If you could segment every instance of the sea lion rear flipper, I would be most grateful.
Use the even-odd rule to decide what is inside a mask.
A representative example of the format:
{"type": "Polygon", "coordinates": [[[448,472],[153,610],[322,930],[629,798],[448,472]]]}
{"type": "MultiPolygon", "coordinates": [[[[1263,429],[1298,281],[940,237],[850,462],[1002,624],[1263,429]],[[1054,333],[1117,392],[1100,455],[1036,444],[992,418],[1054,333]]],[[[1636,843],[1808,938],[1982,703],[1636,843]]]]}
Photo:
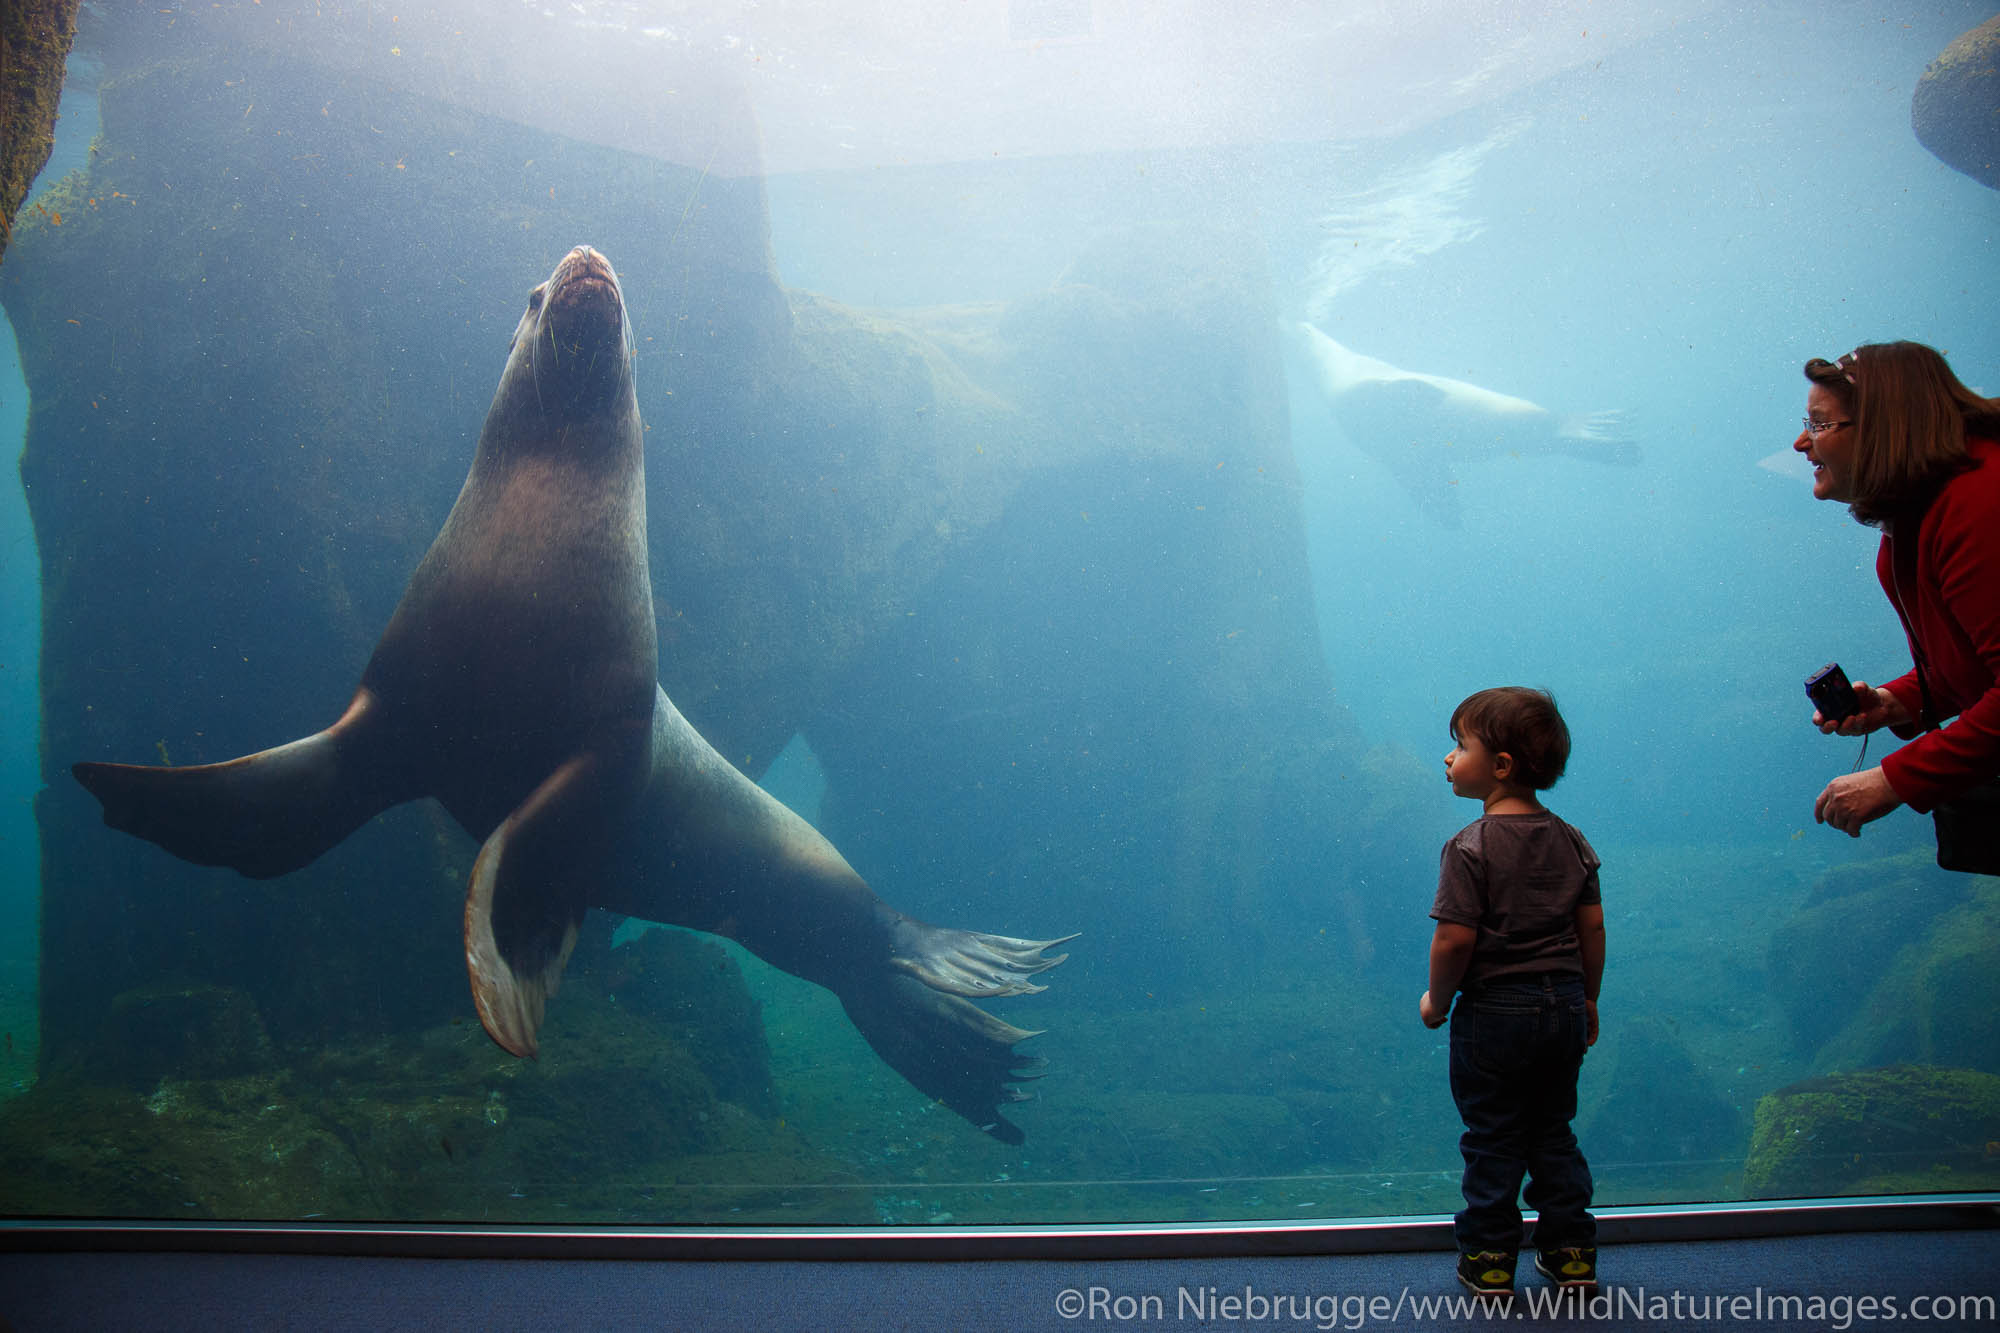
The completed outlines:
{"type": "Polygon", "coordinates": [[[308,864],[374,815],[408,797],[385,778],[380,760],[381,715],[371,693],[358,692],[341,719],[328,729],[278,747],[214,764],[176,768],[102,763],[73,764],[72,775],[101,802],[106,825],[152,842],[174,855],[195,864],[231,867],[251,878],[272,878],[308,864]]]}
{"type": "Polygon", "coordinates": [[[1048,940],[1033,940],[931,926],[905,918],[897,924],[891,965],[912,975],[933,989],[968,998],[988,998],[1037,993],[1047,988],[1027,979],[1067,961],[1068,953],[1043,958],[1044,951],[1079,937],[1075,934],[1048,940]]]}
{"type": "Polygon", "coordinates": [[[1000,1115],[999,1106],[1029,1100],[1030,1096],[1008,1084],[1040,1077],[1045,1060],[1013,1051],[1013,1045],[1040,1034],[1005,1023],[959,997],[933,989],[906,972],[894,972],[874,984],[845,989],[840,997],[848,1016],[878,1055],[913,1085],[1004,1143],[1023,1143],[1023,1131],[1000,1115]]]}
{"type": "Polygon", "coordinates": [[[1038,941],[937,927],[902,917],[892,928],[891,974],[870,983],[841,989],[842,1006],[874,1050],[912,1084],[1003,1142],[1022,1143],[1023,1133],[999,1114],[999,1106],[1031,1099],[1010,1084],[1041,1077],[1046,1061],[1013,1051],[1013,1045],[1039,1034],[998,1020],[963,997],[991,998],[1039,992],[1046,988],[1028,979],[1067,960],[1067,954],[1045,959],[1041,952],[1077,936],[1038,941]]]}
{"type": "Polygon", "coordinates": [[[464,917],[464,944],[473,998],[483,1026],[497,1044],[516,1056],[533,1057],[547,999],[555,993],[568,958],[575,945],[585,905],[584,886],[599,867],[604,827],[617,807],[615,774],[623,768],[609,752],[587,751],[562,764],[494,830],[482,846],[470,878],[464,917]]]}
{"type": "Polygon", "coordinates": [[[1569,455],[1609,465],[1632,466],[1642,461],[1633,415],[1623,409],[1609,409],[1563,417],[1559,420],[1556,433],[1560,451],[1569,455]]]}

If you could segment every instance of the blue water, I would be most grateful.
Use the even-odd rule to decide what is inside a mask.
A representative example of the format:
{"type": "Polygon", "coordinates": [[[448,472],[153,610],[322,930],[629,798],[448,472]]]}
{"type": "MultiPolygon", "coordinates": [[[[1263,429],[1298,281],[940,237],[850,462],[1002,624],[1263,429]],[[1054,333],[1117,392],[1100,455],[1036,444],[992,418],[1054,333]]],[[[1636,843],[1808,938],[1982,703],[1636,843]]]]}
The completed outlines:
{"type": "MultiPolygon", "coordinates": [[[[1578,749],[1556,804],[1615,839],[1741,841],[1787,835],[1811,823],[1811,796],[1855,755],[1803,725],[1800,681],[1831,657],[1876,680],[1908,670],[1900,632],[1872,577],[1875,535],[1811,499],[1805,482],[1754,466],[1792,441],[1804,406],[1804,360],[1903,336],[1943,348],[1970,383],[2000,386],[1995,194],[1931,158],[1908,131],[1914,78],[1984,5],[1884,16],[1863,5],[1716,12],[1510,99],[1394,141],[1322,152],[1277,146],[1149,175],[1142,159],[1113,184],[1083,182],[1054,163],[1038,210],[1030,187],[970,189],[959,178],[867,185],[932,226],[885,238],[827,226],[834,207],[858,197],[844,181],[773,181],[774,243],[786,281],[863,304],[1018,297],[1059,277],[1065,252],[1054,236],[1165,214],[1194,221],[1254,219],[1265,233],[1287,314],[1316,313],[1348,345],[1406,368],[1458,378],[1560,409],[1625,408],[1637,418],[1645,462],[1634,470],[1556,458],[1494,458],[1471,463],[1456,487],[1466,524],[1454,532],[1427,520],[1383,466],[1349,441],[1301,372],[1293,375],[1293,435],[1304,482],[1320,625],[1340,697],[1374,739],[1441,761],[1451,707],[1470,690],[1501,681],[1547,685],[1565,706],[1578,749]],[[1500,135],[1456,201],[1419,206],[1472,224],[1474,234],[1401,265],[1386,256],[1330,298],[1313,284],[1318,219],[1353,195],[1500,135]]],[[[1908,841],[1893,823],[1870,838],[1908,841]]]]}
{"type": "MultiPolygon", "coordinates": [[[[772,255],[786,287],[872,310],[1028,301],[1051,288],[1096,239],[1157,223],[1254,237],[1284,325],[1309,319],[1357,352],[1570,412],[1617,410],[1634,422],[1636,461],[1438,446],[1434,476],[1399,476],[1396,443],[1366,434],[1318,391],[1295,343],[1284,364],[1318,645],[1362,745],[1304,805],[1329,827],[1414,812],[1352,865],[1313,840],[1325,829],[1248,827],[1217,816],[1208,836],[1245,862],[1237,916],[1187,922],[1158,883],[1118,877],[1118,846],[1171,843],[1221,804],[1123,804],[1091,765],[1109,692],[1144,696],[1154,669],[1119,620],[1117,590],[1041,576],[1118,517],[1052,505],[1046,531],[1016,534],[1027,574],[924,592],[909,634],[940,656],[925,679],[858,681],[835,739],[943,724],[920,755],[991,742],[991,795],[931,789],[920,760],[853,779],[885,805],[847,801],[802,735],[758,776],[810,820],[826,820],[871,883],[909,912],[1010,931],[1092,928],[1046,994],[1009,1011],[1057,1062],[1023,1156],[1002,1156],[880,1068],[826,996],[735,951],[761,1004],[789,1122],[865,1180],[876,1221],[934,1217],[928,1181],[1075,1183],[1082,1202],[1050,1192],[991,1205],[1087,1216],[1092,1186],[1129,1181],[1167,1216],[1207,1216],[1221,1187],[1238,1213],[1448,1209],[1455,1161],[1441,1040],[1414,1025],[1437,843],[1478,811],[1452,799],[1441,769],[1453,704],[1493,683],[1544,685],[1562,702],[1577,749],[1550,803],[1602,853],[1611,945],[1605,1041],[1585,1068],[1585,1114],[1620,1104],[1619,1053],[1659,1042],[1695,1064],[1730,1124],[1663,1148],[1621,1141],[1601,1177],[1623,1199],[1730,1195],[1758,1097],[1828,1068],[1779,1018],[1772,941],[1844,866],[1929,851],[1929,822],[1900,811],[1854,841],[1812,823],[1814,794],[1857,760],[1857,743],[1818,736],[1800,682],[1828,659],[1871,681],[1906,670],[1906,647],[1872,574],[1876,539],[1783,462],[1804,408],[1804,360],[1895,337],[1940,346],[1968,382],[2000,392],[2000,196],[1935,161],[1909,133],[1909,95],[1926,62],[1991,6],[1692,5],[1576,59],[1545,31],[1519,52],[1499,30],[1458,35],[1543,71],[1437,116],[1391,117],[1464,63],[1402,50],[1382,70],[1380,122],[1365,116],[1368,89],[1326,88],[1348,117],[1337,135],[1295,123],[1271,137],[776,171],[767,181],[772,255]],[[952,643],[925,645],[922,613],[970,596],[995,620],[1034,614],[1079,645],[1074,715],[1012,735],[1006,717],[951,714],[952,643]],[[1277,940],[1249,970],[1201,967],[1220,936],[1277,940]]],[[[34,954],[37,565],[20,495],[0,490],[0,961],[34,954]]],[[[160,687],[190,715],[119,719],[106,730],[160,745],[217,744],[248,716],[311,717],[295,675],[344,673],[255,642],[287,585],[238,571],[208,605],[180,608],[229,642],[160,687]]],[[[455,435],[386,459],[424,472],[391,500],[444,511],[505,332],[485,310],[495,361],[464,364],[452,386],[455,435]]],[[[261,893],[219,872],[199,884],[185,961],[260,949],[261,893]]],[[[352,580],[352,650],[371,643],[402,572],[375,567],[374,530],[352,517],[326,542],[352,580]]],[[[362,915],[404,869],[371,829],[314,870],[362,915]]],[[[453,218],[354,218],[358,245],[410,243],[416,272],[449,248],[453,218]]],[[[416,1013],[458,978],[451,938],[399,959],[416,1013]]],[[[1143,530],[1140,571],[1169,579],[1187,532],[1143,530]]],[[[22,437],[26,393],[0,358],[0,441],[22,437]]],[[[221,467],[162,501],[197,508],[242,478],[221,467]]],[[[79,163],[90,108],[77,105],[52,174],[79,163]]],[[[1052,112],[1038,104],[994,117],[996,141],[1052,112]]],[[[603,217],[607,235],[656,237],[669,222],[603,217]]],[[[634,311],[641,339],[686,337],[657,311],[634,311]]],[[[347,327],[391,327],[406,303],[384,299],[347,327]]],[[[347,226],[309,175],[316,217],[336,236],[347,226]]],[[[321,462],[329,494],[369,483],[321,462]]],[[[430,345],[404,330],[384,360],[430,345]]],[[[387,1025],[405,997],[390,984],[379,1001],[387,1025]]]]}

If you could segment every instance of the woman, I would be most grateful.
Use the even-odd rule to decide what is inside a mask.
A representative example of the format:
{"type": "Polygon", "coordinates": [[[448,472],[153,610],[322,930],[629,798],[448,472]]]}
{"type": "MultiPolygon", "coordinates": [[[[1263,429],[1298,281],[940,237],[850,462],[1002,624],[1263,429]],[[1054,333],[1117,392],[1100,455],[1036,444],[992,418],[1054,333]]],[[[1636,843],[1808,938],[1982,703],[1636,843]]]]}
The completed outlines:
{"type": "Polygon", "coordinates": [[[1858,837],[1862,826],[1904,804],[1921,813],[1956,800],[2000,775],[2000,442],[2000,400],[1979,397],[1960,382],[1937,351],[1916,342],[1865,345],[1833,362],[1814,358],[1803,368],[1810,382],[1805,427],[1793,445],[1814,467],[1814,498],[1846,502],[1857,521],[1882,528],[1877,576],[1902,620],[1918,668],[1883,687],[1854,681],[1857,712],[1838,722],[1813,714],[1821,732],[1855,736],[1886,726],[1910,741],[1875,767],[1833,779],[1815,801],[1815,819],[1858,837]]]}

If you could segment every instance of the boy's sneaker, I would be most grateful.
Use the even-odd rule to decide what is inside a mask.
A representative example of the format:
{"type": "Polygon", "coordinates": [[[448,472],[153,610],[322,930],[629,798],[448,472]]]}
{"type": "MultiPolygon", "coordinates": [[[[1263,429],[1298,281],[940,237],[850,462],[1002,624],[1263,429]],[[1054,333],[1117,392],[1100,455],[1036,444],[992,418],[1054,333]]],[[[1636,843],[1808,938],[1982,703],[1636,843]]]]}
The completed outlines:
{"type": "Polygon", "coordinates": [[[1569,1247],[1550,1250],[1536,1250],[1535,1268],[1558,1287],[1594,1287],[1597,1283],[1595,1247],[1569,1247]]]}
{"type": "Polygon", "coordinates": [[[1510,1299],[1514,1294],[1514,1271],[1518,1257],[1508,1251],[1461,1252],[1457,1269],[1458,1280],[1480,1297],[1497,1300],[1510,1299]]]}

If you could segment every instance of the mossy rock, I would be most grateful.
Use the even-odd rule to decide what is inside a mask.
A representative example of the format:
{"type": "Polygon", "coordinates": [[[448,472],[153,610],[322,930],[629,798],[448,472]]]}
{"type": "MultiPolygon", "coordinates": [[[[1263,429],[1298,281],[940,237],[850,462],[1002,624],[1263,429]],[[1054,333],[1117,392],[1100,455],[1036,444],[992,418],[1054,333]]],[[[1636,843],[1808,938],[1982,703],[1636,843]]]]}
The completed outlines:
{"type": "Polygon", "coordinates": [[[780,1123],[720,1098],[689,1052],[653,1023],[585,989],[551,1012],[540,1061],[517,1060],[490,1043],[476,1021],[276,1057],[270,1070],[236,1077],[164,1078],[148,1091],[92,1080],[86,1070],[64,1070],[0,1107],[0,1207],[12,1214],[192,1218],[371,1218],[733,1222],[753,1216],[823,1222],[867,1221],[847,1195],[825,1189],[843,1170],[780,1123]]]}
{"type": "Polygon", "coordinates": [[[1924,1179],[1926,1189],[1993,1189],[2000,1180],[2000,1077],[1976,1071],[1909,1064],[1813,1079],[1771,1093],[1760,1100],[1755,1111],[1751,1147],[1744,1171],[1745,1194],[1755,1198],[1827,1196],[1863,1192],[1885,1180],[1924,1179]]]}
{"type": "Polygon", "coordinates": [[[166,1078],[215,1079],[271,1071],[275,1064],[271,1043],[254,1000],[242,990],[207,983],[148,987],[122,993],[113,999],[91,1059],[95,1081],[121,1083],[134,1090],[150,1090],[166,1078]]]}
{"type": "Polygon", "coordinates": [[[611,948],[600,963],[592,959],[572,982],[572,987],[594,987],[611,1003],[666,1029],[686,1049],[720,1098],[767,1117],[778,1113],[771,1075],[769,1049],[757,1001],[750,995],[739,966],[714,938],[678,928],[651,928],[611,948]]]}
{"type": "Polygon", "coordinates": [[[1938,916],[1922,932],[1889,955],[1887,970],[1870,989],[1828,1004],[1832,1017],[1847,1020],[1818,1050],[1813,1064],[1822,1071],[1873,1067],[1903,1060],[2000,1074],[2000,974],[1993,961],[2000,956],[2000,879],[1963,879],[1965,898],[1938,916]]]}
{"type": "Polygon", "coordinates": [[[0,1108],[0,1209],[11,1215],[97,1216],[201,1219],[384,1215],[381,1199],[352,1150],[280,1073],[214,1080],[165,1080],[147,1094],[85,1082],[72,1073],[44,1078],[32,1091],[0,1108]]]}
{"type": "Polygon", "coordinates": [[[1902,948],[1928,935],[1934,919],[1963,900],[1965,879],[1938,870],[1920,853],[1835,866],[1813,888],[1805,904],[1772,933],[1768,954],[1771,988],[1786,1012],[1803,1051],[1811,1054],[1831,1039],[1854,1012],[1857,999],[1867,995],[1890,970],[1902,948]]]}

